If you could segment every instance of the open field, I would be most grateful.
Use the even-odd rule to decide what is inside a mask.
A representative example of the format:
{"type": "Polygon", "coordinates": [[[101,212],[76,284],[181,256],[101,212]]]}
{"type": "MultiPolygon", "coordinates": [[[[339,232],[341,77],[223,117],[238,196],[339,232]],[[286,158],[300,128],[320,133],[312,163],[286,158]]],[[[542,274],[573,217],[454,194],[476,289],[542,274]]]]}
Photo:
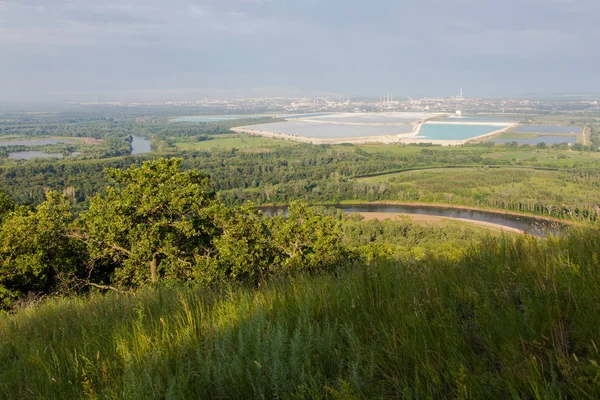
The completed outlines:
{"type": "Polygon", "coordinates": [[[39,146],[57,144],[63,143],[67,144],[72,143],[79,139],[75,138],[49,137],[25,138],[13,138],[6,140],[4,137],[0,137],[0,146],[39,146]]]}
{"type": "MultiPolygon", "coordinates": [[[[390,174],[382,174],[377,176],[360,178],[357,180],[366,182],[377,183],[387,182],[410,176],[412,180],[417,174],[433,176],[434,175],[442,177],[453,175],[476,174],[478,178],[488,177],[497,174],[515,173],[517,171],[527,173],[535,170],[534,168],[526,167],[521,168],[509,166],[505,167],[496,167],[488,168],[480,166],[475,166],[471,167],[468,166],[464,167],[448,167],[424,168],[388,173],[390,174]]],[[[509,179],[512,183],[512,178],[509,179]]]]}
{"type": "Polygon", "coordinates": [[[294,146],[297,143],[289,141],[266,138],[242,134],[215,135],[209,140],[196,142],[186,141],[180,141],[175,143],[176,148],[179,150],[208,150],[219,147],[225,149],[230,149],[235,148],[240,149],[263,148],[270,148],[294,146]]]}
{"type": "MultiPolygon", "coordinates": [[[[533,166],[553,168],[597,168],[600,161],[600,153],[594,152],[585,152],[551,149],[538,149],[533,146],[514,148],[508,148],[504,146],[487,147],[481,146],[448,147],[438,146],[427,147],[415,146],[408,146],[400,144],[388,144],[370,143],[351,146],[335,146],[336,151],[343,152],[354,152],[357,148],[371,154],[384,154],[400,158],[409,157],[417,157],[425,151],[432,152],[437,155],[440,160],[475,156],[480,157],[484,160],[483,164],[496,165],[514,165],[533,166]]],[[[457,165],[451,161],[449,165],[457,165]]]]}
{"type": "Polygon", "coordinates": [[[496,138],[491,139],[498,144],[505,144],[515,142],[519,145],[536,145],[543,143],[547,146],[558,144],[567,143],[568,145],[572,145],[576,144],[577,140],[577,136],[573,135],[568,136],[560,135],[541,135],[534,138],[503,139],[496,140],[496,138]]]}
{"type": "Polygon", "coordinates": [[[385,184],[392,199],[395,195],[398,200],[408,200],[435,203],[460,204],[496,208],[505,208],[514,203],[517,211],[535,211],[539,204],[544,204],[549,208],[564,207],[571,209],[589,207],[597,201],[600,188],[600,179],[595,176],[582,176],[578,173],[563,171],[550,171],[516,168],[489,169],[480,167],[468,168],[438,169],[411,171],[360,179],[361,182],[377,185],[385,184]]]}

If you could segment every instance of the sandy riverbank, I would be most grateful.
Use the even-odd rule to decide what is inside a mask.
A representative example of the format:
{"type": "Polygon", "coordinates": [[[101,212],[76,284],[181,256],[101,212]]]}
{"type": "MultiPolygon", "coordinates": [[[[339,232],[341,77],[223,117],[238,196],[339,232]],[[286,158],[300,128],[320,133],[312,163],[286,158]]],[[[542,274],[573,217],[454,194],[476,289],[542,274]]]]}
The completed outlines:
{"type": "Polygon", "coordinates": [[[484,227],[490,229],[513,233],[524,234],[525,232],[521,230],[497,224],[481,221],[472,220],[460,218],[456,218],[416,214],[393,213],[379,212],[360,212],[358,213],[351,213],[360,215],[363,219],[367,221],[376,219],[382,221],[387,219],[394,220],[398,220],[409,219],[415,222],[440,223],[449,220],[462,222],[484,227]]]}
{"type": "Polygon", "coordinates": [[[412,202],[390,201],[361,202],[342,202],[341,205],[384,205],[399,206],[422,207],[429,207],[453,209],[471,211],[476,211],[502,215],[508,215],[533,219],[542,222],[552,222],[563,225],[572,225],[576,223],[575,221],[561,220],[556,218],[534,215],[521,212],[471,206],[458,205],[443,203],[412,202]]]}
{"type": "Polygon", "coordinates": [[[94,145],[101,144],[105,141],[102,139],[98,139],[87,137],[83,137],[85,138],[80,138],[83,143],[85,144],[94,145]]]}

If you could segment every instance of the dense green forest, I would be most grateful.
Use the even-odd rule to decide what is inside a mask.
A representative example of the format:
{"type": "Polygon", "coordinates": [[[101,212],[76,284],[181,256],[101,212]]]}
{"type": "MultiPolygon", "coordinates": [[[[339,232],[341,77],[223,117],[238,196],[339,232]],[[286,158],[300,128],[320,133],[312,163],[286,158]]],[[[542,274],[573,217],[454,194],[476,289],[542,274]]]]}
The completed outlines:
{"type": "MultiPolygon", "coordinates": [[[[368,151],[358,146],[325,146],[296,145],[254,152],[237,149],[220,149],[208,151],[191,151],[168,153],[183,158],[182,167],[186,170],[198,170],[211,176],[213,188],[227,204],[242,204],[247,200],[257,204],[286,203],[297,199],[315,203],[330,203],[346,201],[390,201],[443,203],[519,211],[564,218],[597,220],[599,201],[595,193],[598,189],[600,172],[597,155],[563,150],[522,150],[518,153],[482,146],[465,147],[459,149],[406,147],[397,149],[400,154],[368,151]],[[393,173],[412,169],[431,169],[423,172],[393,173]],[[457,167],[468,167],[458,173],[451,173],[457,167]],[[384,172],[388,174],[365,179],[360,177],[378,175],[384,172]]],[[[67,190],[76,210],[84,209],[91,198],[107,184],[103,171],[106,167],[126,168],[157,156],[152,153],[143,156],[88,160],[56,160],[8,161],[0,165],[0,188],[18,203],[38,204],[43,201],[45,188],[60,191],[67,190]]]]}

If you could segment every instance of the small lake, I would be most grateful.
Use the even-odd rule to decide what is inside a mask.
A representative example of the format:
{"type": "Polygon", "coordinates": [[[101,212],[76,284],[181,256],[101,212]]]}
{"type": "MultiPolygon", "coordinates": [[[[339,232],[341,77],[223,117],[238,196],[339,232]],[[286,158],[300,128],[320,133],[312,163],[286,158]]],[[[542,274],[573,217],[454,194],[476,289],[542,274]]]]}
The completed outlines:
{"type": "Polygon", "coordinates": [[[132,144],[131,142],[132,148],[131,155],[134,155],[148,153],[152,151],[151,148],[151,144],[150,140],[143,137],[136,136],[132,136],[132,144]]]}
{"type": "Polygon", "coordinates": [[[558,126],[536,125],[521,125],[514,128],[509,132],[522,133],[535,133],[558,134],[578,134],[582,132],[583,128],[580,126],[571,125],[573,126],[558,126]]]}
{"type": "Polygon", "coordinates": [[[11,146],[33,146],[52,145],[62,143],[67,143],[73,141],[68,139],[25,139],[21,140],[0,140],[0,147],[11,146]]]}
{"type": "MultiPolygon", "coordinates": [[[[556,223],[549,221],[537,219],[533,217],[511,215],[507,215],[500,213],[446,207],[432,206],[391,205],[369,204],[357,204],[355,205],[334,205],[333,207],[340,209],[347,213],[371,212],[384,213],[393,213],[414,214],[466,219],[491,223],[518,229],[535,236],[545,236],[547,228],[553,232],[557,232],[556,223]]],[[[268,206],[259,208],[264,214],[270,216],[283,214],[287,214],[287,206],[268,206]]]]}
{"type": "Polygon", "coordinates": [[[552,145],[560,143],[565,143],[576,144],[576,136],[558,136],[554,135],[552,136],[539,136],[535,138],[529,138],[503,139],[493,140],[494,143],[499,144],[504,144],[512,142],[516,142],[519,144],[537,145],[539,143],[543,142],[548,145],[552,145]]]}
{"type": "Polygon", "coordinates": [[[13,152],[9,153],[8,158],[11,159],[16,159],[27,160],[35,158],[63,158],[63,155],[59,153],[46,153],[39,151],[21,151],[19,152],[13,152]]]}
{"type": "Polygon", "coordinates": [[[472,138],[497,131],[503,128],[499,126],[489,125],[477,125],[443,124],[423,124],[418,135],[414,137],[435,140],[463,140],[472,138]]]}

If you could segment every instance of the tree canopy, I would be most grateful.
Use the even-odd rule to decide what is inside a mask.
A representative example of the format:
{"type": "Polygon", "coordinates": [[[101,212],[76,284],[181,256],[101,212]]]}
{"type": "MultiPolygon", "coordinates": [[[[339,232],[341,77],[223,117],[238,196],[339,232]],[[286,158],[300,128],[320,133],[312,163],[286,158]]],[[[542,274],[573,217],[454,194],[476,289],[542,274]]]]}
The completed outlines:
{"type": "Polygon", "coordinates": [[[119,282],[136,285],[147,281],[156,282],[163,275],[183,277],[196,256],[206,253],[215,232],[211,210],[214,205],[214,193],[210,189],[208,176],[193,170],[180,172],[181,159],[159,159],[145,163],[140,167],[132,167],[126,170],[110,169],[106,173],[115,184],[108,187],[105,192],[91,199],[89,210],[83,214],[80,222],[81,236],[88,244],[88,250],[92,260],[111,259],[118,267],[115,278],[119,282]]]}
{"type": "Polygon", "coordinates": [[[322,215],[299,202],[290,204],[288,217],[266,217],[252,204],[236,207],[227,206],[216,197],[208,176],[196,170],[180,171],[182,159],[161,159],[145,162],[127,169],[107,169],[106,173],[111,184],[90,200],[89,208],[75,219],[68,197],[57,192],[46,193],[46,200],[37,207],[13,205],[5,196],[0,198],[0,210],[6,210],[0,228],[0,300],[7,307],[15,300],[31,294],[42,295],[61,290],[80,290],[92,287],[117,290],[127,290],[158,283],[187,282],[204,285],[237,282],[254,285],[272,276],[330,270],[352,258],[341,242],[339,220],[332,216],[322,215]]]}
{"type": "Polygon", "coordinates": [[[19,206],[7,214],[0,227],[0,304],[8,305],[13,300],[29,293],[38,295],[47,294],[58,289],[61,284],[67,282],[76,269],[84,254],[73,239],[69,237],[68,228],[72,218],[71,207],[66,197],[56,192],[50,192],[47,196],[47,200],[35,209],[25,206],[19,206]]]}

